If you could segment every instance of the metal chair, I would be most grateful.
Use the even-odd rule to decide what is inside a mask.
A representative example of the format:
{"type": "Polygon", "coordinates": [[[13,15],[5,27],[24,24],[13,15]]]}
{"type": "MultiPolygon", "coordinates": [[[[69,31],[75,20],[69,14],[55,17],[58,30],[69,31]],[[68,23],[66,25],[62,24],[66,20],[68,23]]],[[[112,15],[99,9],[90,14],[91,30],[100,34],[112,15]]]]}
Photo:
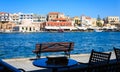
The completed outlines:
{"type": "Polygon", "coordinates": [[[89,61],[89,65],[95,65],[104,64],[108,64],[110,60],[111,53],[112,52],[108,53],[99,52],[92,50],[91,55],[89,61]]]}
{"type": "Polygon", "coordinates": [[[117,62],[120,62],[120,49],[113,47],[115,54],[117,62]]]}
{"type": "Polygon", "coordinates": [[[99,52],[92,50],[91,53],[89,60],[89,62],[87,63],[83,63],[79,62],[79,65],[74,67],[75,68],[70,68],[72,69],[65,72],[70,72],[68,71],[73,72],[115,72],[110,70],[114,69],[113,70],[116,68],[113,69],[112,65],[109,65],[110,60],[111,52],[107,53],[99,52]]]}
{"type": "Polygon", "coordinates": [[[112,52],[108,53],[99,52],[92,50],[91,55],[89,60],[88,67],[87,71],[90,72],[100,72],[108,70],[108,68],[107,67],[101,68],[102,64],[104,66],[105,64],[105,66],[109,65],[110,58],[111,54],[111,53],[112,52]],[[91,69],[94,68],[95,67],[95,69],[91,69]]]}
{"type": "Polygon", "coordinates": [[[118,48],[113,47],[115,53],[116,59],[116,72],[120,72],[120,49],[118,48]]]}

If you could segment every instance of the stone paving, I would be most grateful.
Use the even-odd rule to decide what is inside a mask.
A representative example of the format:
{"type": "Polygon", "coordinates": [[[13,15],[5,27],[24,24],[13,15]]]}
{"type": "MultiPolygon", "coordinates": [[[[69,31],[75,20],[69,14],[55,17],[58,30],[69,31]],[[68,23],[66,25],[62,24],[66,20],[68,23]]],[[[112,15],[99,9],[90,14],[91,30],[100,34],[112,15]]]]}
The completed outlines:
{"type": "MultiPolygon", "coordinates": [[[[4,59],[4,61],[17,68],[21,68],[28,72],[51,72],[52,70],[51,69],[47,69],[33,66],[32,62],[34,61],[30,59],[33,59],[31,58],[21,58],[17,59],[4,59]]],[[[71,55],[71,58],[80,62],[87,63],[89,59],[90,55],[91,54],[74,54],[76,55],[71,55]]],[[[115,57],[115,55],[113,51],[112,54],[111,59],[114,59],[115,57]]]]}

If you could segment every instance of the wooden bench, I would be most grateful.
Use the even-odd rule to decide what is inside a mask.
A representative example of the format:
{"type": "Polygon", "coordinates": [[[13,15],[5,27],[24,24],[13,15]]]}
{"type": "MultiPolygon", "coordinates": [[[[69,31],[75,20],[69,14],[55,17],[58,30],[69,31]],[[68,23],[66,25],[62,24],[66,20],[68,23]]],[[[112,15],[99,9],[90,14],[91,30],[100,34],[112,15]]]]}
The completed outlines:
{"type": "Polygon", "coordinates": [[[45,43],[37,43],[35,48],[36,49],[31,52],[35,53],[37,58],[40,58],[41,57],[41,53],[48,52],[64,52],[65,54],[66,55],[70,57],[70,51],[73,50],[74,46],[74,43],[72,42],[49,42],[45,43]]]}

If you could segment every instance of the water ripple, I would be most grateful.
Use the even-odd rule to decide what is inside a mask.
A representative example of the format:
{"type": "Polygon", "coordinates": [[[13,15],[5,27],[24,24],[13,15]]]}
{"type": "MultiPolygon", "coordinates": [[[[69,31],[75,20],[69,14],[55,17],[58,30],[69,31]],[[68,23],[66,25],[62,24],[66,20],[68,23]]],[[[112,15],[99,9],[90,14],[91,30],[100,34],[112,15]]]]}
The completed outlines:
{"type": "MultiPolygon", "coordinates": [[[[69,42],[67,41],[73,42],[75,43],[74,50],[70,53],[74,54],[89,53],[90,53],[92,49],[96,49],[95,50],[104,52],[107,51],[112,51],[114,46],[116,47],[120,47],[120,40],[119,35],[120,37],[120,32],[98,32],[100,33],[94,32],[71,32],[59,33],[55,33],[44,32],[40,33],[7,33],[9,34],[5,33],[1,33],[0,36],[0,57],[3,58],[13,58],[28,57],[32,57],[36,55],[32,53],[32,49],[33,50],[35,49],[35,45],[36,43],[49,42],[69,42]]],[[[44,53],[46,54],[41,54],[44,55],[48,55],[53,53],[44,53]]],[[[61,54],[63,54],[62,52],[61,54]]]]}

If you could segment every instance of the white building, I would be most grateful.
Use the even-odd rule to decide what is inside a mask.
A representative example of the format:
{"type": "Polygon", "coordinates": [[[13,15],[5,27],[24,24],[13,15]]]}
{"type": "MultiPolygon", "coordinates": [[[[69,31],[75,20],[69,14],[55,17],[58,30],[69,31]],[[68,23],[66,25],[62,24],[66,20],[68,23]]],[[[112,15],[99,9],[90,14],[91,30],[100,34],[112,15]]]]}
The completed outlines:
{"type": "Polygon", "coordinates": [[[46,22],[47,16],[45,15],[40,15],[34,14],[33,17],[33,22],[46,22]]]}
{"type": "Polygon", "coordinates": [[[0,21],[9,21],[10,19],[9,13],[4,12],[0,12],[0,21]]]}
{"type": "Polygon", "coordinates": [[[18,26],[14,27],[14,31],[23,32],[38,32],[40,29],[39,23],[37,26],[33,24],[32,25],[32,21],[27,19],[23,19],[25,20],[22,20],[21,24],[22,23],[21,25],[16,25],[18,26]]]}
{"type": "Polygon", "coordinates": [[[18,13],[19,15],[19,19],[20,23],[22,20],[27,20],[25,19],[32,21],[33,23],[33,13],[18,13]]]}
{"type": "Polygon", "coordinates": [[[119,16],[108,16],[106,19],[107,22],[110,23],[119,23],[120,19],[119,21],[119,16]]]}
{"type": "Polygon", "coordinates": [[[92,26],[92,18],[87,16],[82,15],[80,21],[81,19],[81,26],[92,26]]]}

